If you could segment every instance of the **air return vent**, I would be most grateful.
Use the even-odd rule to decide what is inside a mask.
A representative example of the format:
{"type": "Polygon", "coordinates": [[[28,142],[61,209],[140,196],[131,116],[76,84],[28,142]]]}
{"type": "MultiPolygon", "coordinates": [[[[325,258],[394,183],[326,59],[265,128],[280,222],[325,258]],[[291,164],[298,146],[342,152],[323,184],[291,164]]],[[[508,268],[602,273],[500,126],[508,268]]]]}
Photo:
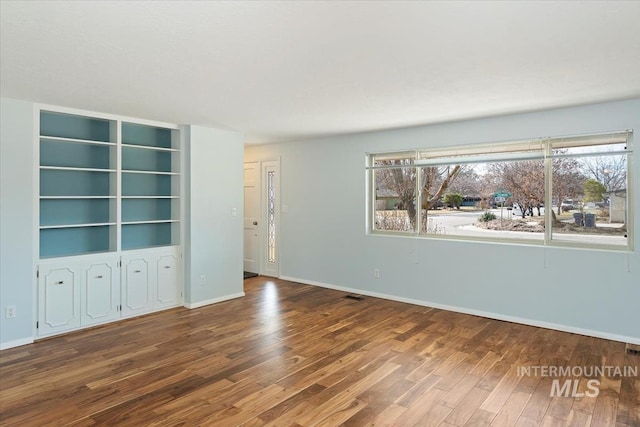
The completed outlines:
{"type": "Polygon", "coordinates": [[[626,344],[626,354],[638,356],[640,356],[640,345],[628,344],[626,344]]]}

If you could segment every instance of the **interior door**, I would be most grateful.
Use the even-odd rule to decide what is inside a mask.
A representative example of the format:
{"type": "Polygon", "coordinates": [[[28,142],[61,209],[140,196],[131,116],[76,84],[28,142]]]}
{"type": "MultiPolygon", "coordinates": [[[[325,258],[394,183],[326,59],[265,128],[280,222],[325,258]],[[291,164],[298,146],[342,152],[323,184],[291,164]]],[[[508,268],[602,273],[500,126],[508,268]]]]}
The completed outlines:
{"type": "Polygon", "coordinates": [[[260,168],[258,162],[248,162],[244,164],[244,271],[260,274],[259,259],[259,227],[260,205],[260,168]]]}

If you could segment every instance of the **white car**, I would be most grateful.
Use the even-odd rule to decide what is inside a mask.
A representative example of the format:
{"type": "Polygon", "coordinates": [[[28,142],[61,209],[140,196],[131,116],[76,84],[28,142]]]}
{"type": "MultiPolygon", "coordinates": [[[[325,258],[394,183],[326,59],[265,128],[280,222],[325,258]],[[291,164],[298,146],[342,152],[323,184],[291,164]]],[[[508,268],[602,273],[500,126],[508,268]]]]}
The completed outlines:
{"type": "MultiPolygon", "coordinates": [[[[522,216],[522,212],[518,204],[514,203],[513,207],[511,208],[511,212],[513,216],[523,217],[522,216]]],[[[541,203],[539,211],[541,217],[544,215],[544,207],[541,203]]],[[[533,216],[538,216],[538,208],[534,206],[533,211],[533,216]]],[[[528,216],[529,212],[527,212],[528,216]]]]}

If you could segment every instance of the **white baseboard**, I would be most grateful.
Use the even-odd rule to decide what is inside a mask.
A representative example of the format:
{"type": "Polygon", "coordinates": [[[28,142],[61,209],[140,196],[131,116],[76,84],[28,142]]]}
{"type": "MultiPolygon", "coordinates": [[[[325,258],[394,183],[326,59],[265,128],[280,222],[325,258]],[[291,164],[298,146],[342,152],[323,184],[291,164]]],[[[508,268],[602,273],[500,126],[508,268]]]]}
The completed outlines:
{"type": "Polygon", "coordinates": [[[429,307],[499,320],[522,324],[560,331],[627,343],[640,345],[640,338],[620,335],[594,330],[579,328],[571,326],[512,316],[461,307],[402,297],[359,289],[333,285],[314,281],[284,276],[279,279],[315,286],[357,294],[416,305],[429,307]]]}
{"type": "Polygon", "coordinates": [[[232,294],[212,299],[197,302],[193,303],[185,303],[184,306],[189,309],[193,309],[198,308],[209,305],[237,298],[244,297],[246,293],[242,292],[232,294]]]}
{"type": "Polygon", "coordinates": [[[30,338],[25,338],[6,342],[2,343],[0,343],[0,350],[3,350],[12,348],[29,344],[32,344],[34,341],[32,337],[28,337],[30,338]]]}

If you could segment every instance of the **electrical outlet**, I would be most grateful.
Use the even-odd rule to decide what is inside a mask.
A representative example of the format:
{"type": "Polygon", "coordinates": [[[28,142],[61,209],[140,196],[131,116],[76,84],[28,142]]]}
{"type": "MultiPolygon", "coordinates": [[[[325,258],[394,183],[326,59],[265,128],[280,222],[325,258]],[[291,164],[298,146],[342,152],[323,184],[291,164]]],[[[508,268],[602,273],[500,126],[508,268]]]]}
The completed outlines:
{"type": "Polygon", "coordinates": [[[16,316],[16,305],[6,306],[6,318],[15,318],[16,316]]]}
{"type": "Polygon", "coordinates": [[[376,278],[380,278],[380,270],[376,268],[375,270],[374,268],[374,277],[376,278]]]}
{"type": "Polygon", "coordinates": [[[205,285],[206,281],[206,277],[205,275],[201,275],[200,278],[200,285],[205,285]]]}

